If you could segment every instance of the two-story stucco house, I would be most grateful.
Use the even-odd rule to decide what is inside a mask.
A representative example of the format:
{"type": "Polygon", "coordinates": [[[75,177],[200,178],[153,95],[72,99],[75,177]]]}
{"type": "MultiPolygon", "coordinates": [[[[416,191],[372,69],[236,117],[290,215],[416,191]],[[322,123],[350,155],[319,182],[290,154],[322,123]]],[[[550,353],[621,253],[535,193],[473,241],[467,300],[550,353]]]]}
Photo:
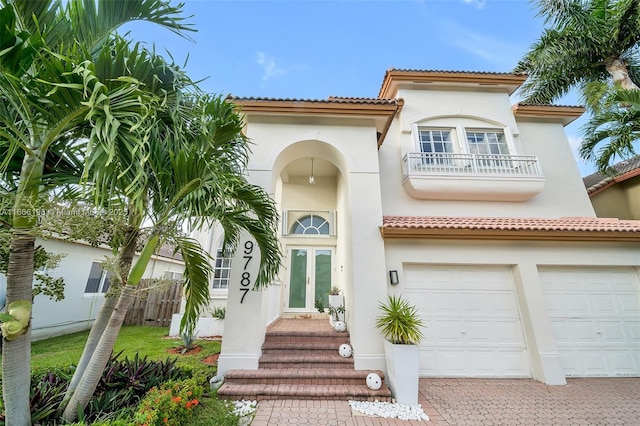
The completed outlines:
{"type": "Polygon", "coordinates": [[[418,308],[426,326],[420,352],[422,377],[530,377],[549,384],[564,384],[567,376],[640,376],[640,222],[597,218],[586,194],[563,127],[584,113],[581,107],[512,104],[510,98],[527,76],[502,73],[407,70],[387,70],[377,98],[329,98],[325,100],[233,98],[246,118],[246,135],[254,142],[247,177],[270,192],[282,212],[280,238],[285,261],[277,282],[267,290],[241,300],[240,273],[218,251],[222,235],[217,228],[198,236],[219,257],[211,297],[228,304],[220,372],[233,368],[255,368],[265,327],[278,316],[314,312],[314,302],[334,287],[342,288],[356,369],[385,369],[383,340],[375,325],[379,304],[390,294],[401,294],[418,308]]]}

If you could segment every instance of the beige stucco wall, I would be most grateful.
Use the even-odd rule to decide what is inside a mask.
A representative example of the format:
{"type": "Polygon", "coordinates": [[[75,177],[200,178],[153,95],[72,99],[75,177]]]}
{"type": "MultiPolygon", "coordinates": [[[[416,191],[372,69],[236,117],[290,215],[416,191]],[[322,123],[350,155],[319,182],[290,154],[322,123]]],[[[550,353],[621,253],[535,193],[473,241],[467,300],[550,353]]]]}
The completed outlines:
{"type": "Polygon", "coordinates": [[[441,215],[466,216],[535,217],[594,216],[593,209],[586,194],[563,127],[560,123],[516,121],[512,112],[509,98],[506,93],[486,92],[461,92],[449,90],[405,90],[399,90],[398,95],[405,99],[405,106],[393,124],[380,151],[380,171],[383,195],[383,210],[385,215],[441,215]],[[402,187],[402,158],[406,153],[419,151],[413,130],[415,124],[442,126],[492,127],[504,129],[516,155],[537,155],[546,181],[541,193],[524,202],[458,201],[417,200],[411,197],[402,187]]]}
{"type": "MultiPolygon", "coordinates": [[[[336,210],[336,237],[280,237],[282,250],[286,257],[291,247],[308,246],[331,246],[335,248],[333,271],[333,284],[343,289],[352,345],[357,349],[355,357],[356,368],[384,368],[382,340],[369,338],[377,333],[371,313],[386,294],[386,270],[383,262],[384,248],[378,229],[382,221],[382,207],[378,159],[376,127],[373,119],[302,118],[298,117],[288,118],[249,116],[246,133],[253,143],[247,174],[249,181],[261,186],[273,196],[279,210],[336,210]],[[309,185],[307,176],[291,176],[284,171],[293,161],[309,157],[325,160],[333,164],[338,171],[335,177],[316,176],[316,184],[309,185]]],[[[279,287],[280,299],[274,299],[265,292],[265,308],[273,313],[282,313],[288,282],[288,259],[285,258],[278,280],[283,284],[279,287]]],[[[198,236],[204,243],[221,238],[221,229],[214,228],[212,233],[198,236]]],[[[267,320],[273,320],[273,314],[267,314],[267,320]]]]}
{"type": "Polygon", "coordinates": [[[621,219],[634,219],[629,204],[626,191],[619,185],[615,185],[591,197],[591,201],[598,217],[615,217],[621,219]]]}
{"type": "Polygon", "coordinates": [[[629,220],[640,220],[640,176],[636,176],[631,178],[607,187],[591,196],[591,202],[598,217],[611,217],[629,220]]]}
{"type": "Polygon", "coordinates": [[[637,176],[622,183],[622,185],[625,189],[629,207],[631,214],[631,218],[638,220],[640,220],[640,176],[637,176]]]}

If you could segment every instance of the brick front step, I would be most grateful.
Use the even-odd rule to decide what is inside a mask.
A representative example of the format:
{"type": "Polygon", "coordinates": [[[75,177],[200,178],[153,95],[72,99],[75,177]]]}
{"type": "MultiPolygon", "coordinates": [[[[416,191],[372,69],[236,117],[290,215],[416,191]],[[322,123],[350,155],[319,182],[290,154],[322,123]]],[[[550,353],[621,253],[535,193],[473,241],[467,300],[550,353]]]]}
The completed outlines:
{"type": "Polygon", "coordinates": [[[300,353],[282,354],[270,355],[272,354],[263,354],[259,360],[259,368],[301,368],[316,369],[339,368],[353,368],[354,364],[352,357],[346,358],[340,356],[337,351],[331,354],[310,352],[301,354],[300,353]]]}
{"type": "Polygon", "coordinates": [[[335,331],[329,331],[327,332],[311,332],[307,333],[299,332],[292,333],[276,332],[267,332],[265,338],[265,344],[272,345],[283,345],[287,347],[295,346],[300,348],[309,347],[313,347],[313,345],[323,345],[328,344],[340,346],[343,343],[347,343],[350,341],[350,337],[349,333],[339,333],[335,331]]]}
{"type": "Polygon", "coordinates": [[[309,350],[311,349],[273,349],[263,350],[262,357],[266,357],[269,359],[274,359],[279,358],[283,359],[296,358],[310,360],[310,362],[320,362],[333,361],[336,357],[340,357],[338,348],[337,348],[309,350]]]}
{"type": "Polygon", "coordinates": [[[232,399],[269,400],[267,399],[290,399],[339,400],[347,400],[352,399],[356,400],[381,401],[391,401],[391,394],[388,388],[385,387],[376,391],[369,389],[366,385],[295,385],[287,384],[277,385],[225,383],[218,391],[217,395],[221,398],[232,399]]]}
{"type": "Polygon", "coordinates": [[[248,384],[277,385],[286,384],[309,385],[359,385],[366,384],[366,378],[369,373],[374,372],[384,379],[384,373],[378,370],[374,371],[364,370],[353,370],[336,368],[330,369],[319,369],[299,368],[297,369],[270,369],[248,370],[228,370],[225,376],[225,381],[237,384],[248,384]]]}
{"type": "Polygon", "coordinates": [[[315,340],[293,341],[295,342],[273,342],[269,336],[262,346],[263,353],[274,351],[291,350],[321,351],[326,350],[337,351],[341,344],[349,343],[348,335],[347,338],[335,342],[329,339],[315,340]]]}
{"type": "MultiPolygon", "coordinates": [[[[342,400],[348,399],[390,401],[392,396],[384,381],[382,389],[374,391],[366,387],[366,377],[370,371],[354,370],[354,361],[352,357],[346,358],[340,356],[338,352],[339,345],[349,342],[349,332],[339,333],[332,329],[327,320],[301,319],[284,319],[280,318],[270,325],[266,333],[258,370],[230,370],[225,373],[224,384],[218,390],[218,396],[231,399],[309,399],[342,400]]],[[[383,378],[382,372],[375,371],[383,378]]]]}

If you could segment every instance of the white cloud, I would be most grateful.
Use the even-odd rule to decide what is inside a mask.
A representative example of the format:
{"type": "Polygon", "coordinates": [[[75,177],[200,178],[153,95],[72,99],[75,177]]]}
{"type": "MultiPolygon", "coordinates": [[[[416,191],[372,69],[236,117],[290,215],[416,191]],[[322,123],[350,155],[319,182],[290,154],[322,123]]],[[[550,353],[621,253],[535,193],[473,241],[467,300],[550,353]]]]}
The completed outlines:
{"type": "Polygon", "coordinates": [[[262,81],[266,81],[274,77],[286,75],[286,69],[282,68],[277,65],[274,57],[264,52],[258,52],[256,57],[256,61],[263,69],[262,81]]]}
{"type": "Polygon", "coordinates": [[[525,46],[521,46],[492,36],[475,32],[465,27],[454,21],[445,18],[439,20],[440,28],[447,30],[445,31],[437,31],[437,34],[446,34],[446,37],[442,37],[441,41],[449,45],[459,49],[493,64],[505,71],[512,69],[521,57],[525,50],[525,46]]]}
{"type": "Polygon", "coordinates": [[[464,3],[472,5],[479,9],[483,9],[486,4],[486,0],[463,0],[464,3]]]}

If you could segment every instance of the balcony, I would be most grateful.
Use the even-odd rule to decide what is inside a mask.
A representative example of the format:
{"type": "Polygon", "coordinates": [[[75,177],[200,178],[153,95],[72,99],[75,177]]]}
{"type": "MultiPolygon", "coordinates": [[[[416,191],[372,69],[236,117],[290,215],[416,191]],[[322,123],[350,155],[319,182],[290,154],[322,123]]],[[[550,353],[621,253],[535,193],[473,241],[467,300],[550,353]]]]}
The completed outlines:
{"type": "Polygon", "coordinates": [[[476,154],[431,153],[408,153],[403,159],[403,187],[413,197],[419,199],[481,201],[506,201],[519,202],[528,200],[541,192],[544,187],[545,181],[536,156],[476,154]]]}

